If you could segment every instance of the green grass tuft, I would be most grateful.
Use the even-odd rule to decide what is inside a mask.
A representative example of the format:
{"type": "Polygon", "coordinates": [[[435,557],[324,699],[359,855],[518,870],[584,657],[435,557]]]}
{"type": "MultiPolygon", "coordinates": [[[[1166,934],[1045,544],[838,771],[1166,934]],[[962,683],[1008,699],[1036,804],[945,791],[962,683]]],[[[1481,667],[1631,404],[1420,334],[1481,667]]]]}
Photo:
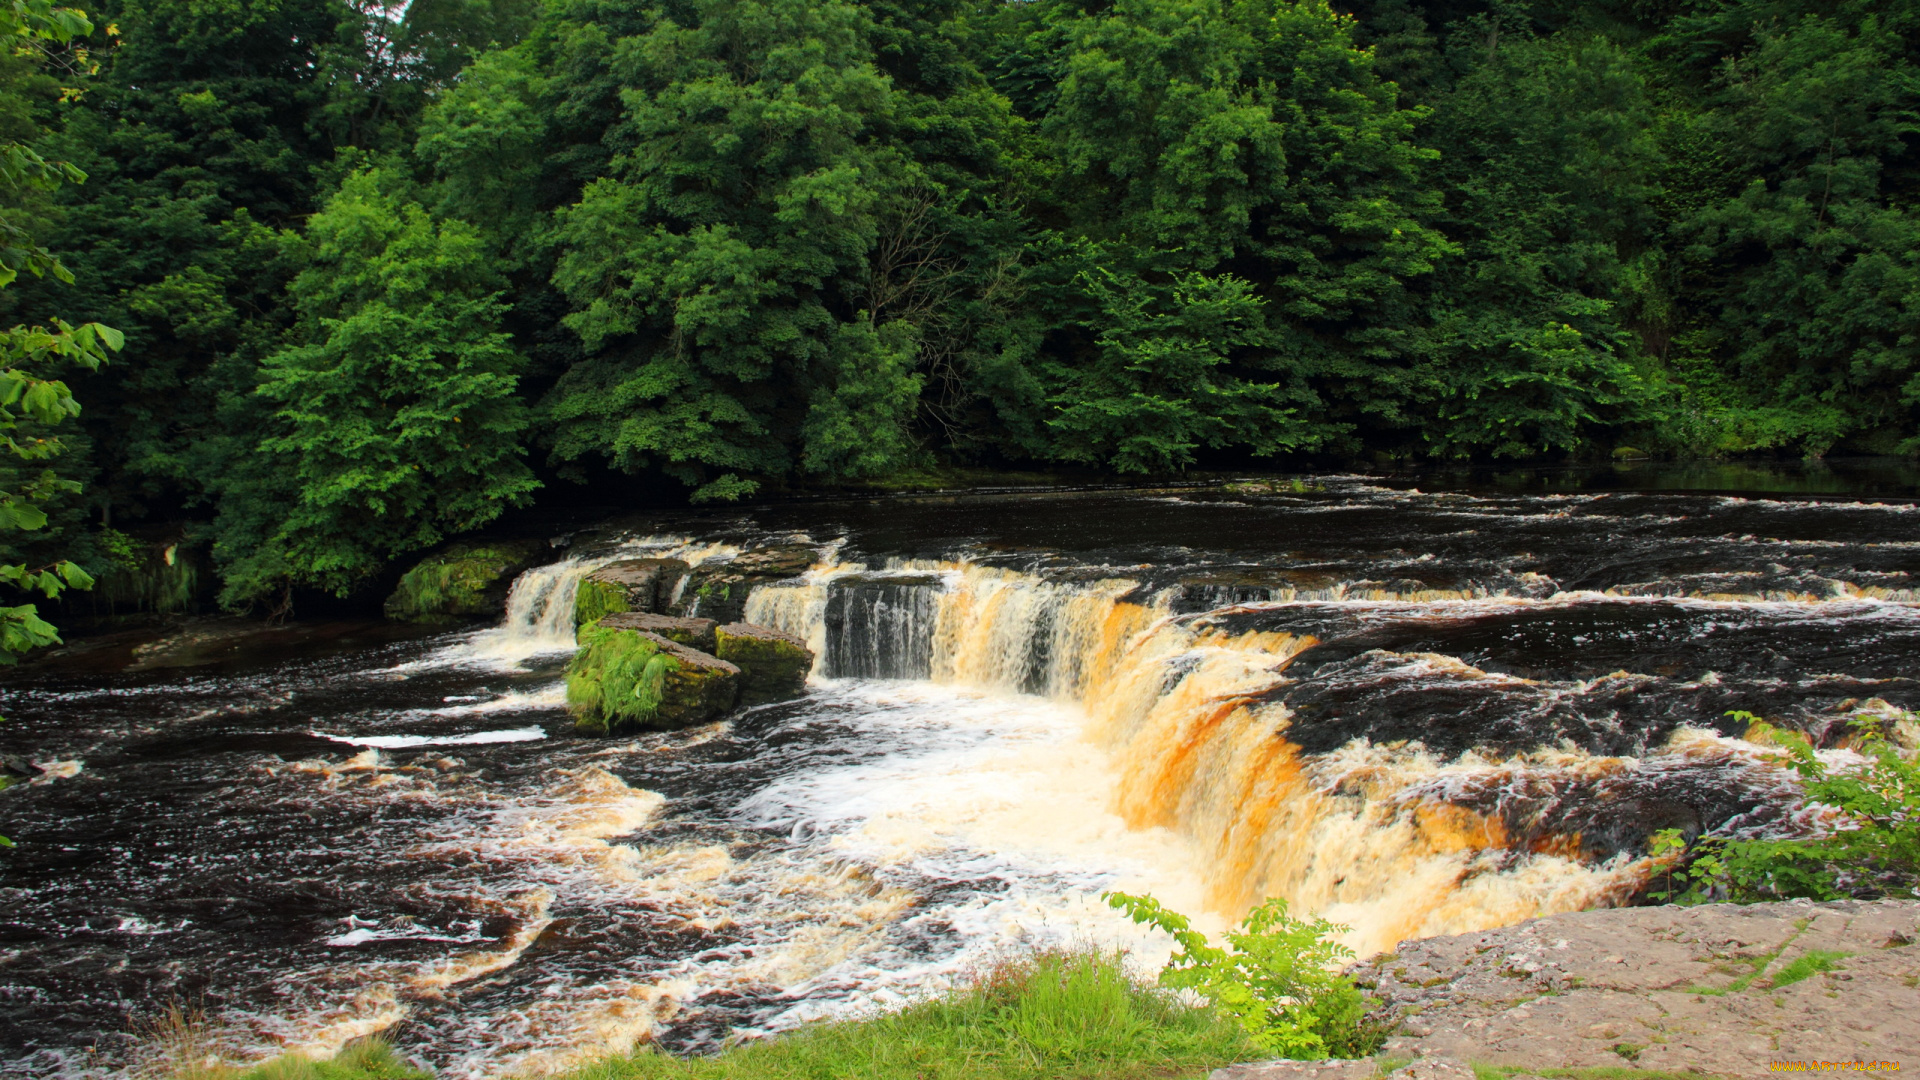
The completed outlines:
{"type": "Polygon", "coordinates": [[[609,1060],[569,1074],[571,1080],[834,1080],[845,1077],[879,1080],[1127,1080],[1203,1076],[1212,1068],[1257,1056],[1239,1028],[1208,1009],[1189,1007],[1162,990],[1135,982],[1116,955],[1093,952],[1047,953],[999,964],[952,995],[915,1004],[897,1013],[817,1027],[774,1039],[741,1045],[714,1057],[678,1059],[651,1050],[609,1060]]]}
{"type": "Polygon", "coordinates": [[[1853,954],[1839,951],[1811,950],[1794,960],[1772,977],[1772,988],[1777,989],[1798,982],[1817,974],[1832,971],[1838,966],[1838,961],[1853,954]]]}

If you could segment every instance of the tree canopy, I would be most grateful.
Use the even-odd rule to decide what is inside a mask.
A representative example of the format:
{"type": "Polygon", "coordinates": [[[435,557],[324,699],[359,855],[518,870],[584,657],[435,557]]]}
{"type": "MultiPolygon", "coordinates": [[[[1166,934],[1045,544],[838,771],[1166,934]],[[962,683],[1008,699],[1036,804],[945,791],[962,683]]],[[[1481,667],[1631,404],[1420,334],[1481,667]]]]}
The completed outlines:
{"type": "Polygon", "coordinates": [[[349,594],[399,559],[578,482],[706,501],[887,476],[935,463],[1012,467],[1065,463],[1131,475],[1264,462],[1602,457],[1617,447],[1673,455],[1920,453],[1920,4],[1879,0],[1486,0],[421,0],[399,9],[338,0],[115,0],[66,32],[55,60],[15,57],[0,72],[0,123],[10,143],[4,266],[52,273],[0,292],[13,323],[69,317],[78,401],[61,483],[34,489],[52,540],[78,545],[112,523],[176,521],[211,543],[231,605],[280,604],[298,588],[349,594]],[[116,339],[83,327],[94,321],[126,331],[122,356],[92,371],[116,339]]]}

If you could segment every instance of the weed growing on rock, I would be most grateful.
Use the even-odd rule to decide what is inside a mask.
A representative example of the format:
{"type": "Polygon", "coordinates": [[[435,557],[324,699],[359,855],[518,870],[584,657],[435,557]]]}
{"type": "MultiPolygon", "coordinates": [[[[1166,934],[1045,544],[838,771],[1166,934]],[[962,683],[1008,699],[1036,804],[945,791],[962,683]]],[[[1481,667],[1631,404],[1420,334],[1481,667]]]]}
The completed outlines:
{"type": "Polygon", "coordinates": [[[1365,1023],[1366,1000],[1351,979],[1339,972],[1336,965],[1354,954],[1331,937],[1346,929],[1321,918],[1309,922],[1289,917],[1284,899],[1272,898],[1250,912],[1238,930],[1226,932],[1227,948],[1216,947],[1183,916],[1164,907],[1151,897],[1109,893],[1107,903],[1126,912],[1136,922],[1157,927],[1173,936],[1180,947],[1160,974],[1163,985],[1195,991],[1240,1025],[1264,1053],[1295,1059],[1364,1057],[1378,1048],[1384,1036],[1365,1023]]]}
{"type": "Polygon", "coordinates": [[[1855,722],[1855,751],[1865,762],[1853,767],[1834,766],[1820,758],[1805,735],[1773,727],[1749,713],[1728,714],[1749,723],[1749,739],[1777,747],[1785,755],[1785,764],[1799,775],[1808,802],[1832,808],[1835,815],[1819,835],[1794,839],[1732,839],[1702,835],[1689,844],[1676,829],[1656,833],[1650,845],[1654,857],[1665,861],[1663,888],[1649,893],[1651,899],[1690,904],[1717,901],[1751,902],[1805,897],[1818,900],[1920,896],[1920,762],[1882,735],[1877,718],[1862,717],[1855,722]]]}

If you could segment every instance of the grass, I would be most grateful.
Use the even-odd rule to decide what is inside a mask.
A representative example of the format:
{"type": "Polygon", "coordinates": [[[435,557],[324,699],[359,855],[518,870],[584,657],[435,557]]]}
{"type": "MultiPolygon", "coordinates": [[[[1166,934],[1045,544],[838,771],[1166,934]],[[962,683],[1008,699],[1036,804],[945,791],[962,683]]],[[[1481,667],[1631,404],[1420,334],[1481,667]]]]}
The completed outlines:
{"type": "Polygon", "coordinates": [[[237,1067],[222,1063],[202,1009],[174,1003],[161,1017],[140,1026],[152,1053],[146,1064],[131,1073],[142,1080],[431,1080],[430,1075],[411,1068],[396,1057],[390,1047],[378,1039],[357,1040],[328,1061],[315,1061],[299,1055],[285,1055],[255,1066],[237,1067]]]}
{"type": "Polygon", "coordinates": [[[1794,960],[1771,978],[1772,988],[1777,989],[1801,981],[1814,975],[1835,970],[1839,960],[1849,957],[1852,953],[1837,951],[1811,950],[1794,960]]]}
{"type": "Polygon", "coordinates": [[[746,1044],[714,1057],[681,1059],[649,1051],[606,1061],[571,1074],[571,1080],[1012,1080],[1131,1080],[1203,1076],[1213,1068],[1258,1056],[1239,1028],[1208,1010],[1186,1006],[1162,990],[1138,983],[1115,955],[1084,951],[1006,960],[974,977],[963,990],[891,1014],[809,1029],[782,1038],[746,1044]]]}
{"type": "MultiPolygon", "coordinates": [[[[1137,982],[1116,954],[1074,950],[1004,960],[974,975],[961,990],[892,1013],[805,1029],[782,1037],[741,1044],[712,1057],[678,1058],[650,1049],[603,1060],[565,1075],[567,1080],[1199,1080],[1215,1067],[1260,1057],[1238,1026],[1208,1009],[1188,1006],[1164,990],[1137,982]]],[[[414,1080],[422,1078],[376,1041],[361,1042],[327,1063],[287,1057],[245,1070],[194,1063],[206,1060],[202,1025],[175,1017],[171,1033],[161,1031],[163,1066],[154,1072],[168,1080],[414,1080]]]]}
{"type": "MultiPolygon", "coordinates": [[[[1750,961],[1750,969],[1725,988],[1707,988],[1696,986],[1689,988],[1689,992],[1707,996],[1720,996],[1742,992],[1766,970],[1806,929],[1811,921],[1804,919],[1795,922],[1796,930],[1779,947],[1750,961]]],[[[1776,979],[1773,985],[1781,985],[1776,979]]]]}
{"type": "MultiPolygon", "coordinates": [[[[1128,973],[1116,952],[1058,951],[1008,959],[974,974],[961,989],[886,1015],[817,1026],[766,1041],[743,1043],[712,1057],[673,1057],[650,1047],[568,1072],[565,1080],[1200,1080],[1214,1068],[1261,1057],[1238,1026],[1207,1009],[1197,1009],[1128,973]]],[[[376,1039],[355,1043],[329,1062],[288,1055],[248,1069],[215,1065],[203,1017],[175,1009],[150,1027],[148,1038],[156,1047],[156,1065],[145,1072],[155,1080],[428,1080],[376,1039]]]]}

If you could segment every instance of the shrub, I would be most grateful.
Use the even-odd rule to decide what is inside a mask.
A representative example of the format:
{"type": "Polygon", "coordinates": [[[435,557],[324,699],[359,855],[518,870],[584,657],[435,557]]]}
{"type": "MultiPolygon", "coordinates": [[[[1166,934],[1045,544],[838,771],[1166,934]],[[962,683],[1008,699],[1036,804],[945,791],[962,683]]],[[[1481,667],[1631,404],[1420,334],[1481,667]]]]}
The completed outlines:
{"type": "Polygon", "coordinates": [[[1135,922],[1154,926],[1172,935],[1180,946],[1159,977],[1166,986],[1195,991],[1238,1024],[1265,1053],[1296,1059],[1364,1057],[1378,1049],[1384,1035],[1366,1023],[1367,999],[1335,965],[1355,954],[1330,938],[1347,929],[1319,917],[1310,922],[1289,917],[1285,900],[1274,897],[1252,910],[1236,931],[1226,932],[1227,949],[1214,946],[1203,933],[1191,929],[1189,919],[1160,905],[1153,897],[1110,893],[1108,903],[1127,912],[1135,922]]]}
{"type": "Polygon", "coordinates": [[[1651,899],[1691,904],[1721,900],[1747,902],[1795,898],[1828,899],[1920,896],[1920,765],[1879,731],[1882,721],[1865,715],[1855,720],[1855,750],[1866,760],[1856,767],[1833,767],[1820,759],[1806,736],[1770,726],[1750,713],[1729,713],[1750,723],[1749,738],[1780,748],[1787,766],[1799,775],[1808,802],[1832,808],[1837,814],[1816,835],[1798,838],[1738,839],[1703,835],[1688,845],[1677,829],[1655,834],[1651,846],[1655,858],[1665,862],[1664,889],[1648,892],[1651,899]]]}

